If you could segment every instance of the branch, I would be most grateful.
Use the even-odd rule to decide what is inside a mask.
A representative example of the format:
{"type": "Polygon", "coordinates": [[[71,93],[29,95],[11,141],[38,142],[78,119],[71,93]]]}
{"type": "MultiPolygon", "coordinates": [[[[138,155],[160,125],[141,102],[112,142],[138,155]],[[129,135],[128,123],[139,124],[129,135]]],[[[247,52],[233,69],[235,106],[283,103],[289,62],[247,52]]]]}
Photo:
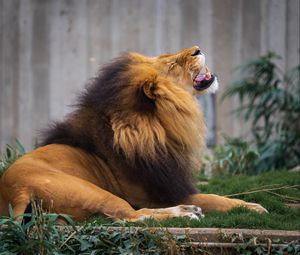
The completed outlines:
{"type": "Polygon", "coordinates": [[[265,192],[277,190],[284,189],[289,189],[299,187],[300,185],[294,185],[292,186],[284,186],[276,188],[262,189],[255,190],[251,191],[249,191],[238,193],[233,194],[225,195],[225,197],[232,197],[242,195],[251,194],[261,192],[265,192]]]}

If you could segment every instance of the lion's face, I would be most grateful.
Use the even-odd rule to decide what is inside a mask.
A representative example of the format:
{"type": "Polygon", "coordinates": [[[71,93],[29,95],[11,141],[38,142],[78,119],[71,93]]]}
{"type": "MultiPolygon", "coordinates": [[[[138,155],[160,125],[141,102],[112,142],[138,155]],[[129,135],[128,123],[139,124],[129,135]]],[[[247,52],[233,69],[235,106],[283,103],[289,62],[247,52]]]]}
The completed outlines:
{"type": "Polygon", "coordinates": [[[155,66],[159,72],[166,76],[174,82],[178,86],[187,90],[191,90],[191,87],[193,87],[195,91],[203,93],[208,91],[214,93],[217,88],[217,81],[215,75],[211,74],[208,69],[204,70],[205,64],[205,56],[197,45],[193,47],[184,49],[176,53],[172,54],[165,54],[158,56],[155,60],[155,66]],[[205,73],[201,74],[202,69],[205,73]],[[214,88],[210,88],[212,85],[214,88]]]}
{"type": "MultiPolygon", "coordinates": [[[[157,83],[154,77],[159,77],[164,79],[173,84],[174,86],[179,87],[194,94],[203,94],[207,92],[215,93],[218,88],[218,82],[216,76],[209,71],[205,64],[205,56],[197,45],[193,47],[184,49],[173,54],[163,54],[156,57],[147,57],[137,53],[130,53],[131,64],[130,72],[131,81],[136,84],[143,84],[149,80],[153,84],[157,83]]],[[[150,91],[146,87],[146,93],[151,99],[150,91]]]]}

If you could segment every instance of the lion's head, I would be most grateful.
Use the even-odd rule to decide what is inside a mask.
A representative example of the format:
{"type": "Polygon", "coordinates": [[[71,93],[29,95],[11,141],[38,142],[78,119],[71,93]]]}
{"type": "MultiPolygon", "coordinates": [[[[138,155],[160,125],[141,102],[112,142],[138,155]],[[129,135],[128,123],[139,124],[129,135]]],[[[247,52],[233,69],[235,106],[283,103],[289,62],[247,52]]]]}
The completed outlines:
{"type": "MultiPolygon", "coordinates": [[[[129,159],[133,159],[136,155],[151,159],[155,159],[158,150],[167,150],[171,148],[181,153],[182,151],[194,153],[199,151],[199,149],[204,143],[205,126],[201,112],[195,99],[191,94],[192,90],[206,92],[210,86],[217,87],[217,82],[215,76],[206,71],[202,80],[198,78],[202,76],[201,71],[205,65],[205,58],[198,47],[196,46],[178,52],[174,54],[164,54],[157,57],[147,57],[137,53],[129,53],[120,58],[102,70],[99,77],[105,77],[106,83],[98,81],[108,90],[104,100],[114,133],[114,149],[122,151],[129,159]]],[[[103,100],[103,95],[97,99],[94,95],[94,100],[103,100]]]]}
{"type": "Polygon", "coordinates": [[[216,76],[210,73],[206,66],[205,74],[200,74],[205,65],[205,56],[197,45],[193,47],[184,49],[174,54],[165,54],[158,56],[155,60],[155,68],[163,75],[167,77],[173,81],[176,85],[182,88],[195,93],[199,92],[201,94],[208,92],[215,92],[218,87],[218,83],[216,79],[216,76]]]}
{"type": "MultiPolygon", "coordinates": [[[[136,74],[134,70],[133,71],[136,78],[144,78],[141,73],[148,75],[150,72],[161,77],[163,77],[177,86],[194,94],[198,93],[203,94],[207,92],[215,92],[218,88],[218,84],[216,76],[210,73],[207,67],[205,67],[205,55],[200,50],[198,46],[184,49],[173,54],[163,54],[156,57],[146,57],[137,53],[131,53],[130,57],[134,62],[133,66],[136,71],[140,71],[139,77],[136,74]],[[206,72],[201,74],[202,70],[206,72]]],[[[146,86],[144,90],[145,94],[150,98],[155,97],[155,94],[151,93],[149,86],[146,86]]]]}

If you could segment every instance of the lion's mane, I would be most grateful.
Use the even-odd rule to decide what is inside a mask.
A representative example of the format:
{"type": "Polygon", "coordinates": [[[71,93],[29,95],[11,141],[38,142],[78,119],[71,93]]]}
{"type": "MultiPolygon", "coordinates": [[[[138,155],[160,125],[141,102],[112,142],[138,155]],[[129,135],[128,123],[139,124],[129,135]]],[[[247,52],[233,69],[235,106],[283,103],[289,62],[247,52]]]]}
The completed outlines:
{"type": "Polygon", "coordinates": [[[191,180],[191,174],[196,168],[195,159],[204,143],[205,125],[203,121],[203,117],[195,100],[189,93],[178,87],[152,67],[143,56],[136,54],[126,54],[102,68],[96,76],[87,85],[85,90],[79,97],[75,110],[67,116],[64,121],[52,124],[48,129],[44,131],[40,145],[55,144],[64,144],[79,148],[104,160],[112,171],[122,171],[130,181],[142,186],[152,200],[158,203],[171,204],[179,203],[190,194],[195,194],[196,190],[191,180]],[[145,89],[154,96],[150,97],[145,94],[145,89]]]}

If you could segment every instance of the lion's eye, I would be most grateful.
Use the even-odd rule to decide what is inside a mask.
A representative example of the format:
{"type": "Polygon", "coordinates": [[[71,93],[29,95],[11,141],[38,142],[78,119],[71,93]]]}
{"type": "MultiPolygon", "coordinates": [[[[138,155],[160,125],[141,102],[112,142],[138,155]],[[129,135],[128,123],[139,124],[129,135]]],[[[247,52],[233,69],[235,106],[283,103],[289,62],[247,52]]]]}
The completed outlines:
{"type": "Polygon", "coordinates": [[[190,56],[196,56],[201,54],[201,53],[200,49],[198,49],[190,56]]]}

